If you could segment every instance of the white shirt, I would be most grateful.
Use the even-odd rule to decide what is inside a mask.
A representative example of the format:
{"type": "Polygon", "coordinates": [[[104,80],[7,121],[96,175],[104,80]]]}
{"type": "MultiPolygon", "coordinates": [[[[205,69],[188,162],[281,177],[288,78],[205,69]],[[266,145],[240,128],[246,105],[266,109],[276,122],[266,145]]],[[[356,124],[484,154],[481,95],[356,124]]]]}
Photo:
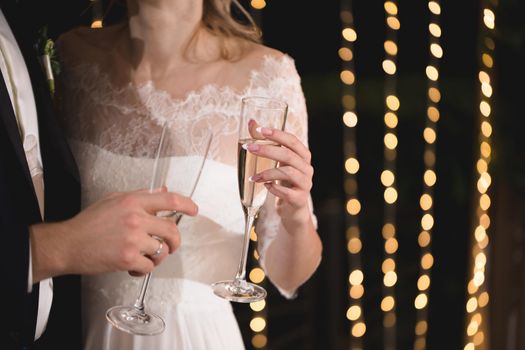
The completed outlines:
{"type": "MultiPolygon", "coordinates": [[[[39,135],[36,106],[30,78],[26,65],[15,38],[7,22],[1,9],[0,10],[0,68],[9,93],[11,102],[15,113],[27,160],[32,177],[38,174],[43,174],[42,162],[39,141],[39,135]]],[[[41,336],[45,329],[49,317],[53,296],[53,286],[52,279],[46,279],[40,282],[38,309],[38,313],[35,334],[35,340],[41,336]]],[[[33,283],[31,253],[31,247],[30,245],[29,257],[28,292],[31,292],[33,283]]],[[[42,213],[44,208],[40,208],[42,213]]]]}

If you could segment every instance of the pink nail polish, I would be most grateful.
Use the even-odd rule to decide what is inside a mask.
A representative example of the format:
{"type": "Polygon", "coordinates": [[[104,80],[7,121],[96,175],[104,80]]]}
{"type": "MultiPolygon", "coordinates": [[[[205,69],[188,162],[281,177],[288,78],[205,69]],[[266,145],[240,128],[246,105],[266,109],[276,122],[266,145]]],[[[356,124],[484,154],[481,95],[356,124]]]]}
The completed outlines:
{"type": "Polygon", "coordinates": [[[273,130],[271,128],[263,127],[259,127],[257,131],[263,135],[266,136],[271,136],[273,134],[273,130]]]}
{"type": "Polygon", "coordinates": [[[256,182],[260,180],[261,178],[262,177],[258,174],[254,175],[249,178],[249,181],[254,182],[256,182]]]}
{"type": "Polygon", "coordinates": [[[253,152],[255,152],[259,150],[260,146],[254,143],[251,143],[247,144],[247,150],[253,152]]]}

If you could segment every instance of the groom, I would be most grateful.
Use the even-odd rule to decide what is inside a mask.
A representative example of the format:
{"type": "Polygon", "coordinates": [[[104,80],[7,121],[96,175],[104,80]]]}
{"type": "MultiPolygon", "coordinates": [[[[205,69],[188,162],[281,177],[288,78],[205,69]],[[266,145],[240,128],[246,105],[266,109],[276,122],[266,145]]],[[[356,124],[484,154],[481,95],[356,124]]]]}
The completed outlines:
{"type": "Polygon", "coordinates": [[[180,244],[176,224],[156,217],[155,213],[162,210],[176,210],[194,216],[198,209],[190,199],[162,191],[152,194],[142,191],[114,194],[80,212],[80,181],[77,169],[64,137],[57,124],[45,78],[39,65],[29,30],[31,23],[24,21],[18,0],[0,0],[0,237],[3,249],[0,255],[0,302],[0,349],[81,349],[80,318],[80,296],[79,275],[121,270],[142,274],[149,272],[180,244]]]}

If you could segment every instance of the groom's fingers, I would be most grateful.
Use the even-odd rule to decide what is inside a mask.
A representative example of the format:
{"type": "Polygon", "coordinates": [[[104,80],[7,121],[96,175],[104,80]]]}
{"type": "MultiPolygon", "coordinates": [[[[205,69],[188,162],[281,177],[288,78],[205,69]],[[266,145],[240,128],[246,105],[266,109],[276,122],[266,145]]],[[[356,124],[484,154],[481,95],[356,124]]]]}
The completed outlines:
{"type": "Polygon", "coordinates": [[[125,195],[134,194],[142,194],[163,193],[167,193],[168,191],[167,187],[166,186],[162,186],[154,189],[151,189],[147,188],[137,189],[133,191],[125,192],[111,192],[106,194],[105,198],[108,199],[114,198],[125,195]]]}
{"type": "Polygon", "coordinates": [[[154,269],[154,265],[153,261],[144,256],[139,256],[141,257],[137,257],[134,261],[134,265],[133,265],[130,270],[130,274],[132,274],[135,276],[140,276],[146,274],[150,272],[154,269]]]}
{"type": "Polygon", "coordinates": [[[129,274],[134,277],[140,277],[145,275],[145,274],[135,271],[129,271],[129,274]]]}
{"type": "Polygon", "coordinates": [[[154,214],[160,211],[164,211],[168,210],[181,212],[187,215],[193,216],[198,213],[198,207],[190,198],[171,192],[160,192],[156,193],[137,193],[133,195],[125,196],[122,200],[124,205],[132,205],[135,200],[139,202],[137,203],[144,208],[144,210],[151,214],[154,214]]]}
{"type": "MultiPolygon", "coordinates": [[[[169,254],[169,247],[163,239],[153,237],[149,235],[142,243],[145,246],[143,256],[149,259],[153,264],[155,266],[159,265],[169,254]]],[[[135,270],[129,271],[129,274],[136,277],[142,276],[149,271],[145,271],[149,268],[149,265],[144,263],[144,267],[140,270],[135,270]],[[143,269],[146,268],[146,270],[143,269]]],[[[139,262],[139,266],[144,262],[139,262]]]]}
{"type": "MultiPolygon", "coordinates": [[[[174,252],[180,245],[180,237],[177,225],[171,220],[167,220],[160,217],[153,216],[145,218],[145,227],[142,229],[150,235],[155,235],[159,237],[164,241],[162,245],[167,245],[169,253],[174,252]]],[[[152,247],[151,249],[152,241],[151,237],[145,236],[143,237],[148,241],[142,246],[144,247],[143,251],[148,253],[156,250],[159,244],[155,244],[154,250],[152,247]]]]}
{"type": "Polygon", "coordinates": [[[131,191],[131,193],[157,193],[166,192],[168,191],[166,186],[160,186],[162,187],[151,189],[148,188],[138,189],[134,191],[131,191]]]}
{"type": "Polygon", "coordinates": [[[163,241],[163,245],[159,245],[159,241],[157,239],[153,239],[156,241],[156,245],[152,254],[147,254],[146,256],[153,261],[154,265],[156,266],[160,264],[168,255],[169,253],[169,248],[163,241]]]}

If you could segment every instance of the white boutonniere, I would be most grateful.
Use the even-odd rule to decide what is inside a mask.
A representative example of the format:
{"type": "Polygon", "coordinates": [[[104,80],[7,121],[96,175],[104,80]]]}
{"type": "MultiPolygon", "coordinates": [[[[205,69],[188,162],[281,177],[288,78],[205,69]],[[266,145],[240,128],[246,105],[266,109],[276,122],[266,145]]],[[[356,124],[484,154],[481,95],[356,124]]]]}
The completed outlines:
{"type": "Polygon", "coordinates": [[[38,37],[36,45],[35,45],[39,56],[38,58],[41,64],[48,82],[50,91],[53,97],[55,90],[55,78],[60,72],[60,67],[59,62],[56,56],[56,52],[54,46],[54,42],[48,36],[47,30],[47,26],[45,26],[40,29],[38,33],[38,37]]]}

